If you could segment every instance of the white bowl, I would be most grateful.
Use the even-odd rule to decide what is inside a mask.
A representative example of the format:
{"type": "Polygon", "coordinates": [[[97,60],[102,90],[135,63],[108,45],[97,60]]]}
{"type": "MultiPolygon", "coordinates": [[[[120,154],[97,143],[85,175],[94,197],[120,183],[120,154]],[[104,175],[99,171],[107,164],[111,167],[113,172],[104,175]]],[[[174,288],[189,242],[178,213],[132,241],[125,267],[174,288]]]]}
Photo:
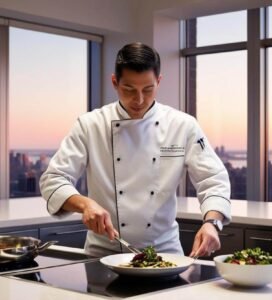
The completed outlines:
{"type": "Polygon", "coordinates": [[[263,286],[272,282],[272,264],[266,265],[240,265],[236,264],[226,263],[224,261],[228,256],[232,256],[232,253],[227,255],[222,255],[214,257],[214,261],[218,271],[221,276],[226,280],[234,284],[239,286],[252,287],[259,287],[263,286]]]}

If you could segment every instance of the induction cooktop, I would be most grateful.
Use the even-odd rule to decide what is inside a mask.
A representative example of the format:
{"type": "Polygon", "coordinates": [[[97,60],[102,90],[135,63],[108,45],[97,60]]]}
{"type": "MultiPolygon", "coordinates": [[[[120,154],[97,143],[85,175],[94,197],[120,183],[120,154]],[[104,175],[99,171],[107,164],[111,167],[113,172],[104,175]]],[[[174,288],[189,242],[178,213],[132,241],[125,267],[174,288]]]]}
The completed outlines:
{"type": "Polygon", "coordinates": [[[93,260],[93,257],[89,256],[85,254],[71,253],[57,250],[47,249],[40,253],[34,260],[22,261],[6,263],[0,263],[0,276],[10,274],[21,272],[46,268],[64,265],[93,260]]]}
{"type": "Polygon", "coordinates": [[[121,276],[112,271],[105,266],[101,264],[99,260],[95,260],[91,261],[75,263],[73,264],[38,270],[29,271],[25,274],[19,274],[12,276],[22,280],[28,280],[55,287],[87,294],[97,294],[109,297],[124,298],[144,294],[151,292],[162,290],[174,287],[184,286],[196,283],[215,279],[219,277],[215,267],[207,265],[194,264],[181,274],[175,276],[154,278],[141,277],[121,276]]]}

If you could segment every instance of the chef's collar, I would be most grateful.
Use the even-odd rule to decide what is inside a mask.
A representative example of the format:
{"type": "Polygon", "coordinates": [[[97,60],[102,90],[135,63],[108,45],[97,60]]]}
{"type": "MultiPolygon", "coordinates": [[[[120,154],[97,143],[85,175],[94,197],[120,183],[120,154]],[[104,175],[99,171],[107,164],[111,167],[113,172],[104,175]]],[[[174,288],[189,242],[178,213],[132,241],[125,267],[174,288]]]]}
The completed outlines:
{"type": "MultiPolygon", "coordinates": [[[[157,108],[157,103],[155,99],[152,104],[149,108],[145,113],[142,119],[145,119],[149,117],[154,114],[157,108]]],[[[122,118],[127,119],[131,119],[131,118],[119,100],[117,103],[117,109],[122,118]]]]}

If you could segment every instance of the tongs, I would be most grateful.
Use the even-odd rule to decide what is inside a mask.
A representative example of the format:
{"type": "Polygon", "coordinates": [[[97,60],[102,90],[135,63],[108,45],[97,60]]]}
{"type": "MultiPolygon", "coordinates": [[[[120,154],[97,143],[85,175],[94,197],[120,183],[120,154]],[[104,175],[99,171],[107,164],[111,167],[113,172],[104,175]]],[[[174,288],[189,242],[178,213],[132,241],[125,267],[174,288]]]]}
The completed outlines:
{"type": "Polygon", "coordinates": [[[133,253],[136,254],[142,253],[143,252],[133,246],[131,245],[127,242],[121,238],[116,236],[115,235],[115,240],[119,241],[120,243],[133,253]]]}

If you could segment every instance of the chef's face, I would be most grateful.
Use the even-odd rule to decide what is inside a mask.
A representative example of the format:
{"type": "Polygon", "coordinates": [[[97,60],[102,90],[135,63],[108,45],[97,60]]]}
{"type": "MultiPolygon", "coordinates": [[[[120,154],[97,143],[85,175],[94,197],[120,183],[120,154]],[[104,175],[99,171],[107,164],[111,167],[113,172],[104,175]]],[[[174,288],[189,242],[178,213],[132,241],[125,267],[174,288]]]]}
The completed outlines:
{"type": "Polygon", "coordinates": [[[158,88],[161,77],[161,75],[157,78],[153,70],[150,70],[142,72],[138,72],[131,70],[127,69],[123,69],[121,78],[118,82],[114,73],[112,76],[112,83],[118,94],[119,99],[121,103],[128,113],[132,119],[142,118],[147,110],[149,109],[153,102],[158,88]]]}

